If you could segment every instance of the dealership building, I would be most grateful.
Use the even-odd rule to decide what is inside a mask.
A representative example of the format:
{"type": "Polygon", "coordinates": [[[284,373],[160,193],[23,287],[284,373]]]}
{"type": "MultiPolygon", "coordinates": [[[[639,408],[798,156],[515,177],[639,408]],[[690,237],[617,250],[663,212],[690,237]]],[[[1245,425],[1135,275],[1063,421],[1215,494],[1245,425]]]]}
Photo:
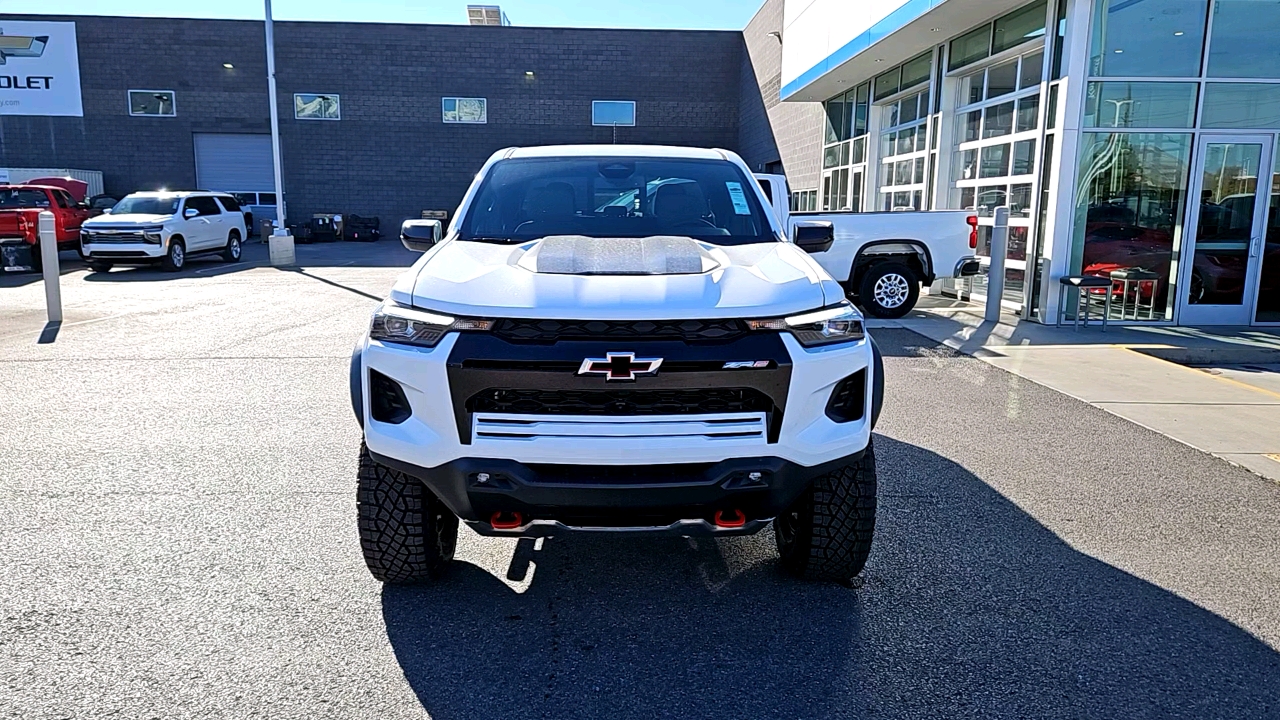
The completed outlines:
{"type": "MultiPolygon", "coordinates": [[[[1251,0],[768,0],[741,32],[610,30],[342,23],[277,23],[277,59],[285,188],[291,222],[319,211],[377,215],[387,222],[453,206],[488,153],[505,146],[579,142],[660,143],[724,147],[738,151],[755,170],[786,173],[795,211],[897,212],[972,208],[979,217],[979,252],[988,253],[993,208],[1007,205],[1011,212],[1003,301],[1026,318],[1054,321],[1063,275],[1114,276],[1128,294],[1126,322],[1191,325],[1280,324],[1280,167],[1276,163],[1280,106],[1280,3],[1251,0]]],[[[191,185],[251,195],[264,205],[273,192],[262,23],[239,21],[0,15],[0,167],[63,167],[102,170],[108,193],[191,185]]],[[[964,297],[983,297],[985,282],[949,281],[947,289],[964,297]]]]}

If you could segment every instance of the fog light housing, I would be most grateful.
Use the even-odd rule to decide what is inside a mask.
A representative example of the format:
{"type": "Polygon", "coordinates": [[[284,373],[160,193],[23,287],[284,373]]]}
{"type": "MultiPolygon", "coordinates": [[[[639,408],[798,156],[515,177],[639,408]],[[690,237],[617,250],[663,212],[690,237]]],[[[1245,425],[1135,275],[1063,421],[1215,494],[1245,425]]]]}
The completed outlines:
{"type": "Polygon", "coordinates": [[[373,419],[379,422],[394,424],[401,424],[410,417],[412,413],[411,407],[400,384],[375,370],[369,370],[370,382],[370,413],[373,419]]]}

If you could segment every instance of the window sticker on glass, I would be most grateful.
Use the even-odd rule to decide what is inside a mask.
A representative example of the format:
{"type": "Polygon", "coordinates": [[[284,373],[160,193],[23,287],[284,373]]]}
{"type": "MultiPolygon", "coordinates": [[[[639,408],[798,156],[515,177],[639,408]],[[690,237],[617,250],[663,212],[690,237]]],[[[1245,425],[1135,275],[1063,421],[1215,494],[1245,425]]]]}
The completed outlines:
{"type": "Polygon", "coordinates": [[[743,189],[740,183],[731,181],[726,181],[726,185],[734,208],[735,214],[742,215],[747,215],[751,214],[745,196],[743,189]]]}

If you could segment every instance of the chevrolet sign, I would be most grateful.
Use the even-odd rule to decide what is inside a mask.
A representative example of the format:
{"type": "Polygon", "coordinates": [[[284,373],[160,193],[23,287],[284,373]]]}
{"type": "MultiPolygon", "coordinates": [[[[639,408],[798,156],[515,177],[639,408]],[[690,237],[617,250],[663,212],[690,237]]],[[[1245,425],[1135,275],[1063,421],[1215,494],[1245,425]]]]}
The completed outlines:
{"type": "Polygon", "coordinates": [[[83,117],[79,70],[78,49],[75,22],[12,21],[0,19],[0,115],[53,116],[83,117]]]}
{"type": "Polygon", "coordinates": [[[42,56],[45,48],[49,40],[48,36],[33,37],[13,36],[0,35],[0,65],[6,65],[8,57],[23,58],[33,58],[42,56]]]}

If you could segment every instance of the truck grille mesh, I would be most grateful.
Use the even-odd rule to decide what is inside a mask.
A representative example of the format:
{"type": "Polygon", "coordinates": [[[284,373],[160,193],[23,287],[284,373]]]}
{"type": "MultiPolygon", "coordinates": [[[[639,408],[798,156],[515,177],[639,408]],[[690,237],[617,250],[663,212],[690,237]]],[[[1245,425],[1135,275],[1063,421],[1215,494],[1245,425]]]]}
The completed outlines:
{"type": "Polygon", "coordinates": [[[769,412],[774,409],[772,400],[762,392],[751,388],[670,389],[656,390],[555,390],[490,388],[476,394],[467,401],[467,409],[472,412],[563,415],[605,415],[620,416],[741,413],[748,412],[769,412]]]}
{"type": "Polygon", "coordinates": [[[563,340],[597,340],[608,339],[669,340],[693,343],[731,341],[746,333],[745,323],[736,319],[699,320],[613,321],[538,320],[528,319],[502,319],[495,323],[491,333],[509,342],[526,343],[552,343],[563,340]]]}

